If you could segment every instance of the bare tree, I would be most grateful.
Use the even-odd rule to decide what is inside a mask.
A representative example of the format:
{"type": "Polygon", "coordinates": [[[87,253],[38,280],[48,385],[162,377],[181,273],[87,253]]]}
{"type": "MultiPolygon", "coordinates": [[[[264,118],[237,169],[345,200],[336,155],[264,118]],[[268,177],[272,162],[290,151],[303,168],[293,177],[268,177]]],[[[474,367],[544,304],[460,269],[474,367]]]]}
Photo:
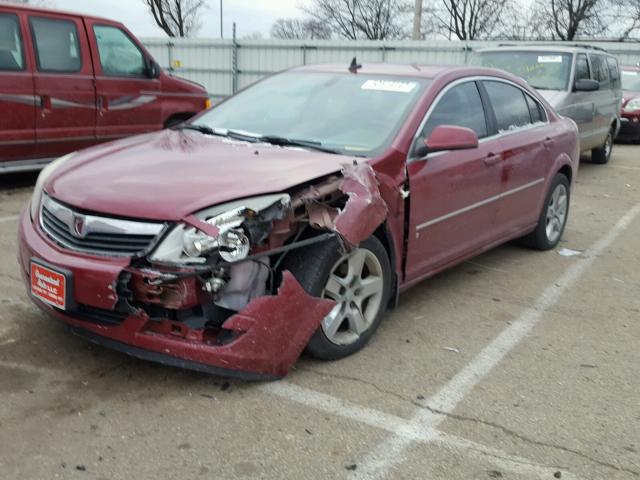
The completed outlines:
{"type": "Polygon", "coordinates": [[[607,0],[537,0],[534,5],[537,13],[537,20],[544,28],[551,38],[569,41],[576,39],[580,36],[592,37],[604,34],[607,30],[607,23],[605,19],[605,13],[609,7],[607,0]]]}
{"type": "Polygon", "coordinates": [[[142,0],[149,10],[156,24],[170,37],[190,37],[200,28],[199,14],[206,4],[206,0],[142,0]]]}
{"type": "Polygon", "coordinates": [[[352,40],[362,39],[377,40],[407,38],[407,30],[410,23],[410,14],[413,10],[405,0],[313,0],[311,6],[304,9],[312,18],[326,25],[340,37],[352,40]]]}
{"type": "Polygon", "coordinates": [[[271,29],[271,37],[279,39],[327,39],[331,38],[331,30],[326,24],[314,19],[279,18],[273,25],[271,29]]]}
{"type": "Polygon", "coordinates": [[[511,17],[515,7],[513,0],[440,0],[440,4],[436,6],[433,15],[436,30],[455,37],[460,40],[473,40],[489,38],[496,38],[504,36],[505,29],[511,27],[506,20],[511,17]]]}

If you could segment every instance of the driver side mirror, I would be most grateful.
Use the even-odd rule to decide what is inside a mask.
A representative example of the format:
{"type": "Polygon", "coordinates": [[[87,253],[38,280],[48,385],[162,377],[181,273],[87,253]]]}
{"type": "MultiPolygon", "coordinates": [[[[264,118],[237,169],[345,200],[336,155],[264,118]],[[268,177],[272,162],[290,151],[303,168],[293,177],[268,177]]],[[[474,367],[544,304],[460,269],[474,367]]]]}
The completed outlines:
{"type": "Polygon", "coordinates": [[[161,69],[158,63],[154,60],[150,58],[147,61],[147,73],[148,77],[154,79],[159,77],[160,75],[161,69]]]}
{"type": "Polygon", "coordinates": [[[454,150],[460,150],[477,148],[479,140],[477,134],[472,130],[468,128],[450,125],[440,125],[433,130],[429,137],[423,140],[423,145],[418,145],[414,151],[414,155],[419,158],[424,158],[427,154],[441,151],[454,150]]]}
{"type": "Polygon", "coordinates": [[[581,91],[586,92],[595,91],[599,90],[600,86],[598,80],[588,79],[580,79],[575,81],[574,90],[577,91],[581,91]]]}

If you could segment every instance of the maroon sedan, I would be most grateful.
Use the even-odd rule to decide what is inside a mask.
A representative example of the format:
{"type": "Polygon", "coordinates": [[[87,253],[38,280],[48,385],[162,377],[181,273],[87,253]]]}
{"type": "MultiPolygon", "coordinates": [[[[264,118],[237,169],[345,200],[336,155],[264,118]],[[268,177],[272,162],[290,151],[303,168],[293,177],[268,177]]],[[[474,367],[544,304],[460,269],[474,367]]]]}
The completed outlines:
{"type": "Polygon", "coordinates": [[[617,139],[624,141],[635,142],[640,142],[640,67],[621,66],[623,95],[621,117],[621,129],[618,135],[617,139]]]}
{"type": "Polygon", "coordinates": [[[250,378],[284,377],[304,349],[314,357],[332,361],[363,348],[404,288],[513,238],[542,251],[558,245],[568,217],[570,187],[577,174],[579,146],[575,122],[556,115],[542,97],[515,76],[494,69],[387,65],[355,65],[302,67],[272,76],[248,88],[178,128],[97,146],[59,159],[40,174],[31,203],[21,217],[18,256],[27,288],[38,307],[67,323],[76,334],[134,356],[191,369],[250,378]]]}

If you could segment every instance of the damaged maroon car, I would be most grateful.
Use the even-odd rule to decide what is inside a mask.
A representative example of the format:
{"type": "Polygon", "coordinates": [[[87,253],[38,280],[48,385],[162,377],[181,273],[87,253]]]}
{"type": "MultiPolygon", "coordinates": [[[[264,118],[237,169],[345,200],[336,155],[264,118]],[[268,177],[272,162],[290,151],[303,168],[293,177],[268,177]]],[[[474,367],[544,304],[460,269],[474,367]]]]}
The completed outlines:
{"type": "Polygon", "coordinates": [[[402,290],[448,267],[514,238],[542,251],[558,244],[567,221],[571,186],[577,172],[579,148],[576,125],[569,119],[557,116],[541,96],[517,78],[500,71],[479,68],[376,65],[354,65],[349,69],[342,66],[301,67],[266,78],[177,128],[98,146],[61,158],[44,169],[20,221],[19,260],[28,291],[38,307],[64,321],[77,335],[135,356],[185,368],[252,379],[284,377],[304,350],[322,360],[338,359],[362,349],[402,290]]]}

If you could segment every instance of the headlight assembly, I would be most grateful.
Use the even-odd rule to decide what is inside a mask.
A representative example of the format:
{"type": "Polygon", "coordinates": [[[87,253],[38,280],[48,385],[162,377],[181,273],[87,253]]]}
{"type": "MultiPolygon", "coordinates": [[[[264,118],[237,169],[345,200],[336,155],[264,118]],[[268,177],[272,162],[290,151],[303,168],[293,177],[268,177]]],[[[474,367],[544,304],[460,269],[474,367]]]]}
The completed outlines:
{"type": "Polygon", "coordinates": [[[51,162],[41,170],[35,185],[31,200],[30,207],[31,220],[37,219],[39,214],[39,209],[42,197],[44,185],[53,172],[63,163],[69,159],[74,153],[70,153],[51,162]]]}
{"type": "Polygon", "coordinates": [[[625,105],[624,110],[626,112],[634,112],[640,110],[640,98],[636,98],[631,100],[625,105]]]}
{"type": "Polygon", "coordinates": [[[290,203],[290,197],[286,194],[269,195],[236,201],[210,208],[195,214],[197,218],[215,227],[219,232],[217,236],[212,236],[190,225],[178,224],[160,243],[148,259],[153,262],[185,264],[194,263],[205,263],[210,255],[217,254],[222,260],[232,263],[246,258],[249,254],[252,246],[265,240],[269,233],[274,220],[282,218],[290,203]]]}

